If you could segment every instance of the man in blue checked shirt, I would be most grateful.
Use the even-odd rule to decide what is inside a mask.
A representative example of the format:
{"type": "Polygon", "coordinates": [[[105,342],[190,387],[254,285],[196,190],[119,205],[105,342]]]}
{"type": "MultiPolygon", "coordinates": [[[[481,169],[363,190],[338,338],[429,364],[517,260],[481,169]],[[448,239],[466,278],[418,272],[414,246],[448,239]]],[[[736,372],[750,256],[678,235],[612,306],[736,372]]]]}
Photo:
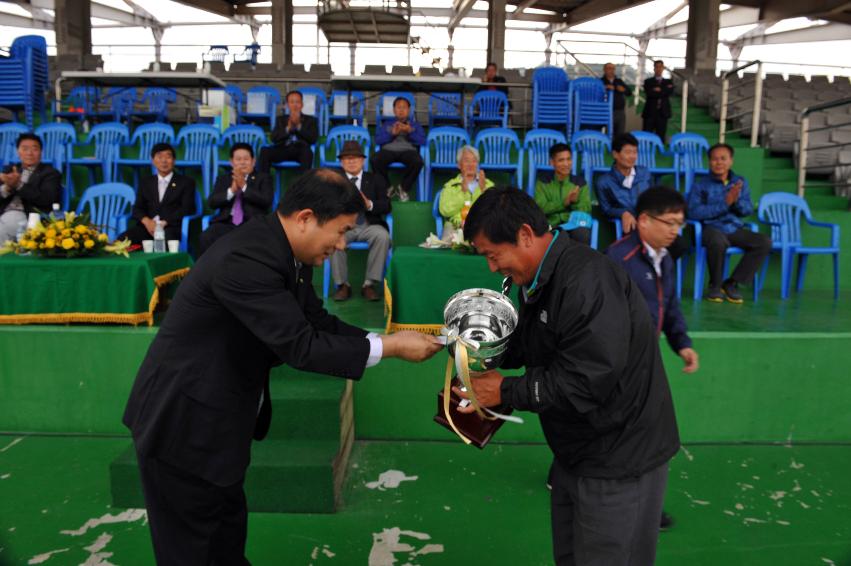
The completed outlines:
{"type": "Polygon", "coordinates": [[[707,300],[720,303],[726,300],[739,305],[744,301],[737,285],[749,284],[771,250],[772,242],[768,236],[748,230],[740,219],[752,214],[754,209],[750,196],[747,180],[732,171],[734,149],[726,144],[720,143],[712,146],[708,151],[710,166],[710,174],[696,181],[688,196],[688,218],[699,221],[703,224],[702,244],[706,247],[707,263],[709,274],[709,288],[706,295],[707,300]],[[732,245],[744,250],[744,255],[729,278],[722,281],[726,250],[732,245]]]}

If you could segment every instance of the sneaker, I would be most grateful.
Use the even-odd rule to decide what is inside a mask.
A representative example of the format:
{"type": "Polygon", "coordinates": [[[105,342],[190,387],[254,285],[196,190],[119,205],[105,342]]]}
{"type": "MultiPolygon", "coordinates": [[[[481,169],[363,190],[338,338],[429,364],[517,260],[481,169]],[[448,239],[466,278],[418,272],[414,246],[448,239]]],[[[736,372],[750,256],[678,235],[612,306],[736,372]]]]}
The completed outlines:
{"type": "Polygon", "coordinates": [[[394,184],[387,189],[387,195],[389,199],[393,199],[391,198],[396,194],[397,188],[394,184]]]}
{"type": "Polygon", "coordinates": [[[706,300],[710,302],[718,303],[722,303],[724,300],[724,295],[720,289],[721,288],[709,288],[706,294],[706,300]]]}
{"type": "Polygon", "coordinates": [[[661,515],[660,524],[660,530],[665,531],[669,529],[673,524],[673,518],[663,510],[661,515]]]}
{"type": "Polygon", "coordinates": [[[726,298],[726,300],[732,303],[737,304],[743,304],[743,298],[741,294],[738,290],[736,282],[732,279],[728,279],[722,284],[721,289],[726,298]]]}
{"type": "Polygon", "coordinates": [[[400,186],[398,189],[399,200],[402,202],[406,202],[410,201],[410,197],[408,193],[400,186]]]}

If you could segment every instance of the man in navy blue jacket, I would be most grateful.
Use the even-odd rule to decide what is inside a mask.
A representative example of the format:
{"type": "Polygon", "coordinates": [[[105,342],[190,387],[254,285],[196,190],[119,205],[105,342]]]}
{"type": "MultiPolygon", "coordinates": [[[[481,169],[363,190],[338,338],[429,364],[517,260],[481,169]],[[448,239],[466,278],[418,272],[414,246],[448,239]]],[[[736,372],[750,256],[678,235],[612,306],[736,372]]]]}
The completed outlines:
{"type": "Polygon", "coordinates": [[[702,222],[702,244],[706,247],[707,265],[709,273],[709,287],[706,297],[710,302],[723,302],[725,298],[730,302],[738,304],[744,302],[737,284],[748,284],[771,251],[772,243],[768,236],[746,229],[740,219],[753,214],[754,208],[751,200],[747,180],[732,171],[734,150],[730,145],[718,143],[709,148],[710,174],[698,180],[691,189],[688,198],[688,218],[702,222]],[[732,245],[744,250],[744,255],[729,278],[722,281],[726,251],[732,245]]]}
{"type": "Polygon", "coordinates": [[[376,125],[375,144],[382,147],[371,159],[372,170],[384,179],[386,186],[391,187],[388,196],[398,191],[400,200],[405,201],[409,200],[410,192],[424,164],[418,148],[426,143],[426,136],[422,127],[411,114],[411,107],[409,101],[403,97],[397,97],[394,101],[393,106],[395,121],[388,120],[376,125]],[[404,166],[402,182],[399,187],[390,186],[388,170],[391,163],[401,162],[404,166]]]}

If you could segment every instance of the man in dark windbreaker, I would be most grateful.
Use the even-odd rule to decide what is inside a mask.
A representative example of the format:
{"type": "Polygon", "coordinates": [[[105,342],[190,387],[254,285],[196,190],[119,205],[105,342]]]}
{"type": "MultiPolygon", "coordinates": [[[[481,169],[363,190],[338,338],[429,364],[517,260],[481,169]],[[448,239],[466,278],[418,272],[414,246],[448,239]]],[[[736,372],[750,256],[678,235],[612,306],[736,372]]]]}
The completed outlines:
{"type": "Polygon", "coordinates": [[[463,234],[487,260],[490,269],[510,277],[519,290],[520,315],[502,369],[526,368],[524,375],[506,377],[496,369],[476,376],[472,385],[481,404],[487,407],[502,405],[538,413],[545,436],[555,458],[552,475],[551,514],[555,564],[651,565],[654,560],[669,461],[680,446],[671,396],[652,320],[642,294],[624,270],[595,250],[577,243],[557,231],[549,233],[547,219],[528,194],[508,187],[489,190],[470,208],[463,234]]]}

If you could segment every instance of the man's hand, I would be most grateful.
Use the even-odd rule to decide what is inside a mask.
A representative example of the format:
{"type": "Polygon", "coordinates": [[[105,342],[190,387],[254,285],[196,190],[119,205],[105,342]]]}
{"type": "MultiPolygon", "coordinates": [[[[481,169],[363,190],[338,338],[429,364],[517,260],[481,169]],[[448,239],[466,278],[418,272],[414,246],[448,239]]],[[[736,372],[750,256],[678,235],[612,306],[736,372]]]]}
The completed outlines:
{"type": "Polygon", "coordinates": [[[20,183],[21,179],[20,173],[16,166],[13,166],[10,172],[5,174],[0,174],[0,179],[9,189],[13,191],[18,188],[20,183]]]}
{"type": "Polygon", "coordinates": [[[288,122],[287,129],[289,130],[296,129],[300,126],[301,122],[301,113],[291,113],[289,117],[288,122]]]}
{"type": "Polygon", "coordinates": [[[626,89],[625,88],[623,85],[618,85],[614,88],[619,92],[625,92],[626,89]]]}
{"type": "Polygon", "coordinates": [[[653,88],[654,92],[661,92],[661,87],[657,86],[653,88]]]}
{"type": "Polygon", "coordinates": [[[232,182],[229,189],[235,196],[245,185],[245,176],[235,171],[232,174],[232,182]]]}
{"type": "MultiPolygon", "coordinates": [[[[504,378],[501,373],[496,370],[490,370],[485,372],[471,374],[471,384],[480,406],[485,407],[494,407],[501,405],[501,385],[504,378]]],[[[466,407],[458,407],[460,413],[473,413],[475,410],[471,404],[466,407]]],[[[469,399],[468,395],[457,387],[453,387],[453,391],[463,399],[469,399]]]]}
{"type": "Polygon", "coordinates": [[[412,362],[420,362],[430,358],[444,347],[443,343],[434,336],[428,335],[413,331],[402,331],[392,334],[381,336],[383,344],[383,358],[395,357],[412,362]]]}
{"type": "Polygon", "coordinates": [[[608,90],[614,90],[614,85],[606,83],[604,86],[605,89],[608,90]]]}
{"type": "Polygon", "coordinates": [[[630,212],[626,211],[621,215],[622,229],[624,234],[628,234],[634,230],[637,225],[635,218],[630,212]]]}
{"type": "Polygon", "coordinates": [[[677,354],[684,360],[685,364],[682,371],[685,373],[695,373],[699,368],[699,357],[697,352],[691,348],[683,348],[677,354]]]}
{"type": "Polygon", "coordinates": [[[402,131],[403,125],[402,123],[397,121],[393,125],[391,130],[391,134],[394,136],[398,136],[402,131]]]}
{"type": "Polygon", "coordinates": [[[565,207],[568,207],[578,201],[580,191],[579,187],[576,187],[570,191],[567,195],[564,202],[565,207]]]}
{"type": "Polygon", "coordinates": [[[156,228],[156,223],[153,219],[148,217],[144,217],[141,222],[151,236],[153,236],[156,228]]]}
{"type": "Polygon", "coordinates": [[[738,201],[743,185],[742,181],[738,180],[728,191],[725,197],[725,201],[728,207],[734,205],[738,201]]]}

